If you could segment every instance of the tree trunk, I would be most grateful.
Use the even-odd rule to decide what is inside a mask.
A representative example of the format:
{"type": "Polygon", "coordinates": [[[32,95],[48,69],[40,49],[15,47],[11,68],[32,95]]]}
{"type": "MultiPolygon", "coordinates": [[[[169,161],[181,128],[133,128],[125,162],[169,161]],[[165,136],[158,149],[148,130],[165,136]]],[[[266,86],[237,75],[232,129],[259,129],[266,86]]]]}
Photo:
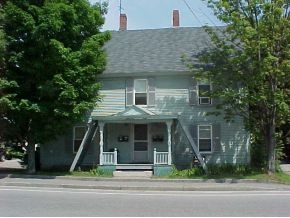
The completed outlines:
{"type": "Polygon", "coordinates": [[[28,157],[27,170],[29,174],[34,174],[36,172],[35,161],[35,144],[31,142],[30,141],[27,147],[27,153],[28,157]]]}
{"type": "Polygon", "coordinates": [[[276,162],[275,157],[275,146],[276,142],[275,135],[275,122],[274,118],[272,118],[272,122],[268,125],[268,127],[266,131],[266,135],[265,139],[266,145],[268,149],[268,174],[276,173],[275,172],[276,168],[275,163],[276,162]]]}

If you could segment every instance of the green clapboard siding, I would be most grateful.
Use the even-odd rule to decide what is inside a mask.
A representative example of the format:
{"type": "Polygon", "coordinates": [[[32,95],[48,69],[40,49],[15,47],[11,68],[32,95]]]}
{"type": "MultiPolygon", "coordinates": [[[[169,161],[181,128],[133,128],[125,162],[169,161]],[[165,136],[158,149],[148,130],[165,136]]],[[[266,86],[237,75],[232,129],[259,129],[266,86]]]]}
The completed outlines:
{"type": "MultiPolygon", "coordinates": [[[[222,116],[206,116],[207,112],[211,112],[217,110],[212,106],[205,106],[193,105],[189,98],[190,94],[192,75],[168,76],[153,77],[149,76],[154,82],[155,87],[150,87],[150,91],[154,92],[155,99],[150,102],[155,104],[151,105],[145,109],[157,115],[172,115],[177,117],[188,127],[206,124],[206,125],[219,126],[219,146],[214,149],[212,153],[200,154],[205,157],[207,163],[248,163],[250,159],[249,156],[249,149],[248,134],[243,127],[243,122],[241,118],[236,117],[233,123],[229,123],[225,122],[222,116]]],[[[92,111],[92,116],[111,116],[125,110],[126,106],[126,80],[129,78],[106,78],[101,81],[102,85],[100,92],[103,97],[101,102],[98,102],[96,108],[92,111]]],[[[107,151],[114,148],[118,148],[118,161],[122,163],[132,163],[133,159],[133,137],[132,132],[133,124],[129,123],[111,123],[105,125],[104,133],[104,150],[107,151]],[[130,137],[128,142],[119,142],[117,138],[121,135],[130,137]]],[[[45,169],[54,166],[70,166],[75,155],[72,151],[72,130],[64,137],[60,137],[58,140],[48,143],[48,146],[41,146],[42,165],[45,169]]],[[[172,127],[172,151],[173,165],[175,160],[182,166],[190,166],[192,158],[192,150],[191,146],[183,134],[177,121],[175,121],[172,127]]],[[[167,128],[164,122],[149,124],[149,141],[148,152],[149,162],[153,162],[153,151],[155,147],[159,151],[167,151],[168,147],[167,128]],[[152,142],[152,135],[164,135],[163,142],[152,142]]],[[[94,140],[89,151],[84,159],[84,164],[96,165],[99,161],[99,140],[97,136],[94,140]]],[[[163,168],[159,167],[153,172],[160,175],[168,171],[167,168],[163,168]]]]}

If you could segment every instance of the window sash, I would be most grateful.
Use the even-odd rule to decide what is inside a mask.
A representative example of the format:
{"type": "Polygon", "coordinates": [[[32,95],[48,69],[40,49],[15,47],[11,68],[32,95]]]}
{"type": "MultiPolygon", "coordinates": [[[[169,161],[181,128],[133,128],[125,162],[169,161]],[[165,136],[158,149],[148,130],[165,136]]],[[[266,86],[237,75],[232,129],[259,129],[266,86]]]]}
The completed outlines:
{"type": "Polygon", "coordinates": [[[135,93],[135,105],[147,105],[147,93],[135,93]]]}
{"type": "Polygon", "coordinates": [[[134,80],[134,104],[137,105],[147,105],[148,89],[148,84],[147,79],[138,79],[134,80]]]}
{"type": "Polygon", "coordinates": [[[213,103],[212,102],[210,95],[211,87],[211,85],[209,84],[199,84],[198,87],[198,94],[199,104],[205,104],[203,105],[209,104],[213,103]]]}
{"type": "Polygon", "coordinates": [[[136,79],[134,83],[135,94],[136,93],[147,93],[147,80],[145,79],[136,79]]]}
{"type": "Polygon", "coordinates": [[[199,139],[199,151],[202,152],[211,152],[211,139],[199,139]]]}
{"type": "Polygon", "coordinates": [[[76,126],[74,127],[73,136],[73,151],[75,154],[78,150],[84,137],[87,130],[87,127],[85,126],[76,126]]]}
{"type": "Polygon", "coordinates": [[[212,126],[210,125],[199,125],[198,128],[198,148],[200,152],[212,152],[212,126]]]}

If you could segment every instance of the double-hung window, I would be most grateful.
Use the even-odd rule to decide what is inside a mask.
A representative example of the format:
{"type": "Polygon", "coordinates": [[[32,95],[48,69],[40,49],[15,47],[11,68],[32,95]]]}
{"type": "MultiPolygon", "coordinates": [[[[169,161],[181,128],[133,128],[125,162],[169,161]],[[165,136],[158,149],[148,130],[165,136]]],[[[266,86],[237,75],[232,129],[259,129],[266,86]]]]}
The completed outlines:
{"type": "Polygon", "coordinates": [[[147,105],[147,92],[148,88],[147,81],[146,79],[137,79],[135,80],[134,81],[134,104],[137,105],[147,105]]]}
{"type": "Polygon", "coordinates": [[[201,105],[207,105],[212,104],[212,100],[210,96],[211,86],[210,84],[199,84],[198,87],[198,103],[201,105]]]}
{"type": "Polygon", "coordinates": [[[208,152],[212,152],[212,126],[210,125],[199,125],[198,128],[198,147],[200,152],[204,152],[204,153],[208,152]]]}
{"type": "Polygon", "coordinates": [[[75,126],[73,130],[73,151],[75,154],[78,150],[85,135],[87,128],[86,126],[75,126]]]}

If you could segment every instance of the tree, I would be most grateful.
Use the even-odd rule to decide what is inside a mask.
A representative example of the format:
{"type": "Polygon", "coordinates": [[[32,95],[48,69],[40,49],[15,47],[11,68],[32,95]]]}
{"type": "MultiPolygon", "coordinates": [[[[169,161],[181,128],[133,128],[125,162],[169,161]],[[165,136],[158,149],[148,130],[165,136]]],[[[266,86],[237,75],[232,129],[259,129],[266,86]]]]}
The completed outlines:
{"type": "Polygon", "coordinates": [[[5,63],[4,57],[5,53],[5,35],[3,29],[3,16],[4,14],[2,8],[2,4],[0,1],[0,143],[3,142],[4,138],[4,133],[6,132],[7,128],[6,129],[7,119],[6,114],[7,110],[11,107],[10,100],[13,95],[10,94],[5,92],[5,90],[11,87],[15,87],[16,83],[12,81],[8,81],[6,76],[5,63]]]}
{"type": "Polygon", "coordinates": [[[206,28],[213,44],[213,49],[200,55],[200,61],[205,64],[202,70],[195,74],[199,77],[206,77],[212,81],[216,89],[213,94],[221,97],[223,101],[223,110],[226,120],[236,115],[240,115],[244,118],[246,127],[248,128],[251,134],[252,142],[257,143],[255,146],[264,146],[267,156],[266,162],[267,171],[272,174],[275,170],[275,151],[279,127],[289,121],[290,117],[289,107],[290,103],[289,77],[290,65],[290,34],[289,3],[285,0],[207,0],[208,4],[214,11],[217,17],[227,25],[222,28],[206,28]]]}
{"type": "Polygon", "coordinates": [[[91,5],[87,0],[10,0],[5,3],[4,29],[7,43],[5,56],[8,81],[13,81],[18,85],[13,88],[6,89],[7,93],[15,94],[9,103],[14,107],[7,112],[7,118],[9,122],[10,134],[19,141],[28,143],[28,172],[35,173],[35,144],[49,141],[61,134],[77,122],[81,121],[100,99],[98,92],[100,87],[96,77],[105,69],[106,57],[102,47],[110,36],[107,32],[99,31],[104,22],[103,13],[105,12],[102,4],[91,5]]]}

